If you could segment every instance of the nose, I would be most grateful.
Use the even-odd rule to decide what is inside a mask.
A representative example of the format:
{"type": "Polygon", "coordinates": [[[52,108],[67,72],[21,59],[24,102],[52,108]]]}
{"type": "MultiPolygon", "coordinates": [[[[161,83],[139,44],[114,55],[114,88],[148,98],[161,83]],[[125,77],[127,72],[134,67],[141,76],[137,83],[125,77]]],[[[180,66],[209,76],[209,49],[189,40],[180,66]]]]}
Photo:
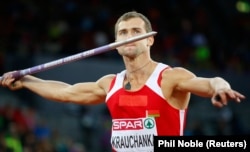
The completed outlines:
{"type": "Polygon", "coordinates": [[[126,39],[130,38],[134,36],[133,34],[134,33],[130,31],[129,33],[128,31],[125,37],[126,39]]]}

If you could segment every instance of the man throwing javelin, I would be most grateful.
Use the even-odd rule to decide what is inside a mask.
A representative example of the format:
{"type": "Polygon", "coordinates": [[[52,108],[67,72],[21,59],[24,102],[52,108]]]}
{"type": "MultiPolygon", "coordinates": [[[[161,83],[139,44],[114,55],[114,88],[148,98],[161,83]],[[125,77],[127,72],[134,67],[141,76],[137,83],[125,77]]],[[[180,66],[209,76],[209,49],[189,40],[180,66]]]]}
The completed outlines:
{"type": "MultiPolygon", "coordinates": [[[[111,143],[114,151],[153,151],[153,135],[170,136],[182,136],[185,128],[186,115],[191,93],[203,97],[210,98],[213,105],[217,107],[223,107],[231,100],[238,102],[245,98],[242,94],[232,89],[227,81],[220,77],[209,78],[199,77],[187,69],[180,67],[171,67],[165,64],[157,62],[151,59],[150,53],[150,49],[154,42],[154,36],[145,39],[118,47],[118,53],[122,56],[126,69],[118,74],[105,75],[95,82],[83,82],[72,85],[62,82],[50,80],[45,80],[29,75],[27,75],[19,79],[14,79],[11,72],[4,74],[0,84],[4,87],[14,90],[25,88],[49,100],[61,102],[69,102],[77,104],[90,105],[97,104],[105,102],[110,112],[112,119],[112,130],[111,143]]],[[[143,14],[134,11],[123,14],[118,20],[115,25],[115,35],[116,41],[120,41],[142,34],[152,31],[151,23],[143,14]]]]}

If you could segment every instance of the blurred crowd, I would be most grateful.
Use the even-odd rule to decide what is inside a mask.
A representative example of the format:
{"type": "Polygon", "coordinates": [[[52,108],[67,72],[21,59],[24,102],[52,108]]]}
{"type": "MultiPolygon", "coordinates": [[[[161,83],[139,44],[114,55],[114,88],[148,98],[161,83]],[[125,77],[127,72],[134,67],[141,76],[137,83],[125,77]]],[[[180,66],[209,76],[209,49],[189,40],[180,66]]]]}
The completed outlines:
{"type": "Polygon", "coordinates": [[[0,107],[0,151],[3,152],[85,152],[86,150],[84,144],[67,137],[61,136],[55,128],[51,128],[44,120],[36,109],[32,107],[16,106],[10,103],[13,102],[7,101],[9,102],[0,107]]]}
{"type": "MultiPolygon", "coordinates": [[[[45,0],[41,1],[27,0],[14,0],[10,1],[0,1],[0,12],[0,71],[2,72],[20,68],[26,68],[31,66],[33,57],[41,55],[70,55],[106,44],[110,43],[114,41],[114,25],[118,17],[122,14],[127,11],[135,10],[144,14],[151,20],[154,30],[158,32],[155,45],[152,49],[152,56],[158,60],[174,66],[184,66],[187,68],[215,70],[225,72],[231,72],[244,73],[249,72],[250,59],[249,50],[249,38],[250,32],[249,13],[241,13],[236,10],[236,0],[223,1],[181,0],[154,1],[150,0],[136,1],[128,0],[124,1],[104,0],[45,0]]],[[[118,58],[117,55],[107,53],[97,56],[107,58],[118,58]]]]}

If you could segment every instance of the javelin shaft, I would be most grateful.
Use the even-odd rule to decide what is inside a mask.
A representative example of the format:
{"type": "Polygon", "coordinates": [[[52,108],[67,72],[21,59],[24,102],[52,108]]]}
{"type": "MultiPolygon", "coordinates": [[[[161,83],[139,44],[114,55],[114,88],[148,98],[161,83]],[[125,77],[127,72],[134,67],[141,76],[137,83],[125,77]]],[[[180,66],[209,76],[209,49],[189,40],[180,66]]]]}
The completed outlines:
{"type": "MultiPolygon", "coordinates": [[[[37,73],[43,71],[68,63],[85,58],[92,56],[109,51],[114,49],[120,46],[133,42],[144,39],[148,37],[156,35],[158,33],[153,31],[154,32],[151,32],[137,36],[129,38],[129,39],[123,41],[115,42],[99,47],[89,50],[73,55],[63,58],[59,59],[49,62],[42,64],[29,68],[21,70],[16,71],[12,73],[12,77],[13,77],[16,79],[20,78],[26,75],[37,73]]],[[[2,79],[2,77],[0,77],[0,82],[2,79]]]]}

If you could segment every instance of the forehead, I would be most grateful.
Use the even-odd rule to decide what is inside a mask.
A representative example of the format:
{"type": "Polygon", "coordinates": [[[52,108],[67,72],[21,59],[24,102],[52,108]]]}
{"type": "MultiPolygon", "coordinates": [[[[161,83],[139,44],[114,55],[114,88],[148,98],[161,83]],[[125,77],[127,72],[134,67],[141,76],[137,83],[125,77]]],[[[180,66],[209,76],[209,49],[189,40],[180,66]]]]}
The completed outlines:
{"type": "Polygon", "coordinates": [[[117,27],[118,31],[120,30],[131,29],[137,28],[137,29],[139,28],[145,30],[145,25],[144,21],[140,18],[136,17],[137,18],[133,18],[126,20],[124,20],[119,23],[117,27]]]}

